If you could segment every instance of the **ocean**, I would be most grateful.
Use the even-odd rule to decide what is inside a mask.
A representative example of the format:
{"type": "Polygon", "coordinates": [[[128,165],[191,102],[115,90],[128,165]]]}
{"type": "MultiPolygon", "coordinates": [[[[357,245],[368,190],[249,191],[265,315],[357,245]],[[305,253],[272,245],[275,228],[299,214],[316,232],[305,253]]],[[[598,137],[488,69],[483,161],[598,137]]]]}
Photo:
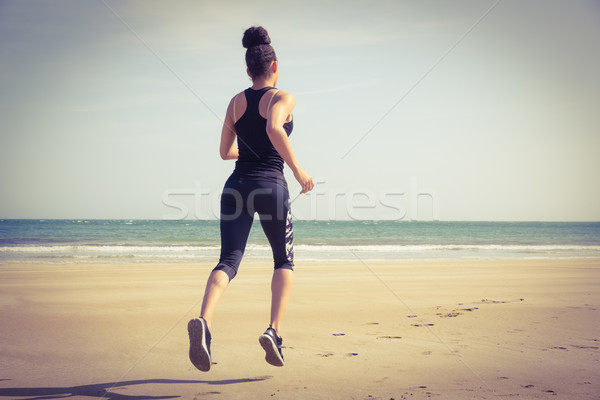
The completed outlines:
{"type": "MultiPolygon", "coordinates": [[[[600,222],[454,222],[380,221],[308,221],[296,220],[294,224],[294,247],[296,263],[304,261],[414,260],[438,259],[533,259],[556,258],[600,258],[600,222]]],[[[162,262],[217,262],[219,254],[219,221],[209,220],[52,220],[7,220],[0,220],[0,264],[15,263],[139,263],[162,262]]],[[[256,220],[250,235],[244,260],[272,261],[270,248],[259,224],[256,220]]]]}

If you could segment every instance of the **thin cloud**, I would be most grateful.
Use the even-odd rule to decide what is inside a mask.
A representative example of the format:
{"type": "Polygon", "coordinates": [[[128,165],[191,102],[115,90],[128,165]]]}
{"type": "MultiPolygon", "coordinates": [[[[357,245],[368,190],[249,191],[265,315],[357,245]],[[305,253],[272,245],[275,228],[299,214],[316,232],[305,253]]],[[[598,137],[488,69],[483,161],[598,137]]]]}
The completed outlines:
{"type": "Polygon", "coordinates": [[[295,95],[310,95],[331,93],[349,90],[364,87],[371,87],[381,84],[380,80],[372,79],[366,81],[348,84],[336,86],[327,88],[304,91],[296,92],[295,95]]]}

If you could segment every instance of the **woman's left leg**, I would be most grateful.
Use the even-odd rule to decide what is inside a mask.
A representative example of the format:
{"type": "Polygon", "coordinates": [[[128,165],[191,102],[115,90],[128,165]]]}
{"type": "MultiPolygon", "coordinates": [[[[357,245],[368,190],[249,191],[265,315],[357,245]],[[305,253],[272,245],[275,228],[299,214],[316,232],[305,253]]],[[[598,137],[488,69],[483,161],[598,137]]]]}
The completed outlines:
{"type": "Polygon", "coordinates": [[[253,221],[254,212],[245,208],[243,198],[244,192],[243,187],[236,187],[230,178],[225,186],[221,200],[220,226],[221,238],[221,252],[218,264],[213,270],[208,278],[202,304],[201,315],[206,321],[210,330],[214,312],[221,297],[231,280],[236,276],[246,245],[253,221]]]}
{"type": "Polygon", "coordinates": [[[213,270],[209,276],[206,285],[200,316],[205,319],[209,330],[211,329],[213,316],[218,303],[229,283],[229,277],[223,270],[213,270]]]}

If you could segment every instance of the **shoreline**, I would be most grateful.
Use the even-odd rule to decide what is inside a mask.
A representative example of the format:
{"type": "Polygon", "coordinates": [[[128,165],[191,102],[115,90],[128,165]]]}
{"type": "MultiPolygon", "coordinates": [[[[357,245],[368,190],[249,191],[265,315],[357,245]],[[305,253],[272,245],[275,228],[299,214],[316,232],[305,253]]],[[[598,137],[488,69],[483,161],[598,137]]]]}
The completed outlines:
{"type": "Polygon", "coordinates": [[[277,368],[267,365],[257,339],[268,323],[270,263],[243,261],[238,275],[224,294],[213,323],[213,368],[207,374],[195,370],[187,358],[187,321],[198,314],[205,281],[214,263],[48,264],[4,264],[0,269],[0,398],[29,398],[70,393],[81,399],[108,398],[122,396],[179,396],[183,398],[230,399],[263,398],[353,399],[494,399],[501,397],[568,399],[596,399],[600,389],[597,372],[600,362],[600,259],[549,259],[541,260],[467,260],[360,262],[297,262],[295,282],[283,332],[286,367],[277,368]]]}
{"type": "MultiPolygon", "coordinates": [[[[536,256],[517,258],[519,257],[485,257],[451,258],[438,257],[426,258],[372,258],[355,256],[348,259],[296,259],[295,264],[300,265],[323,264],[362,264],[366,263],[387,264],[401,264],[446,263],[450,264],[459,263],[463,264],[482,263],[545,262],[562,261],[566,262],[593,261],[600,261],[600,256],[574,256],[536,256]]],[[[102,258],[85,260],[51,261],[46,259],[36,260],[16,260],[0,261],[0,268],[6,267],[11,268],[24,267],[36,265],[52,267],[86,265],[93,266],[133,267],[143,265],[162,266],[160,265],[180,266],[217,265],[218,255],[207,260],[177,260],[155,259],[151,260],[143,259],[135,261],[134,257],[112,260],[102,258]]],[[[255,258],[245,255],[241,265],[272,265],[272,258],[255,258]]]]}
{"type": "MultiPolygon", "coordinates": [[[[368,221],[296,221],[294,228],[294,251],[297,262],[330,261],[350,262],[363,260],[371,262],[415,260],[486,260],[503,259],[512,260],[592,257],[600,259],[600,222],[480,222],[368,221]]],[[[11,220],[0,223],[0,261],[4,264],[16,262],[53,263],[131,263],[216,262],[220,252],[219,221],[186,221],[138,220],[129,222],[124,220],[94,220],[87,223],[66,220],[34,221],[11,220]]],[[[258,220],[251,230],[244,257],[246,261],[268,261],[272,259],[272,252],[258,220]]]]}

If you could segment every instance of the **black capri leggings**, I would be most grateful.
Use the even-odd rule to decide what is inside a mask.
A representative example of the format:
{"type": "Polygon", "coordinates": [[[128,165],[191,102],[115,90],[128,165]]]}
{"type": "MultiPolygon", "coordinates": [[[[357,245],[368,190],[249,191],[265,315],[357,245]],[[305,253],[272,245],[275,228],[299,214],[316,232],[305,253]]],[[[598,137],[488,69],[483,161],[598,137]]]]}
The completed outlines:
{"type": "Polygon", "coordinates": [[[221,250],[219,262],[213,270],[221,270],[225,272],[231,281],[236,275],[247,243],[255,212],[259,214],[260,223],[272,249],[275,269],[284,268],[293,270],[293,228],[287,184],[283,176],[279,178],[254,178],[240,177],[233,174],[225,184],[221,199],[220,223],[221,239],[221,250]]]}

